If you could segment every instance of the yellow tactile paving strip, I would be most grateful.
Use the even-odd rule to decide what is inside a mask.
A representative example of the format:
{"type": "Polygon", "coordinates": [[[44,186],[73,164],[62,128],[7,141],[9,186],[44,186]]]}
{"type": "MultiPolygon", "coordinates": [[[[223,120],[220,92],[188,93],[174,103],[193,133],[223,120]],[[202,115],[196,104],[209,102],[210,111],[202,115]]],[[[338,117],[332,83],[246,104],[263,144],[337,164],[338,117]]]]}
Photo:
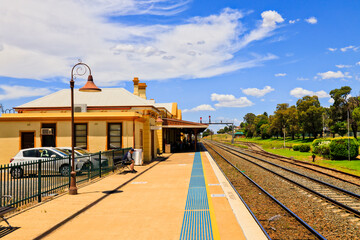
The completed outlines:
{"type": "MultiPolygon", "coordinates": [[[[44,236],[37,239],[84,239],[88,240],[97,239],[179,239],[180,235],[190,178],[194,153],[178,153],[170,156],[165,162],[154,162],[146,166],[137,166],[138,174],[115,174],[90,185],[79,189],[79,194],[74,196],[64,195],[48,202],[30,209],[9,219],[11,225],[21,228],[1,239],[21,240],[35,239],[39,236],[44,236]],[[109,195],[109,191],[119,188],[113,193],[109,195]],[[59,227],[50,231],[55,226],[59,227]],[[125,182],[129,183],[122,186],[125,182]]],[[[221,239],[245,239],[226,197],[211,197],[211,194],[223,194],[221,186],[208,186],[208,190],[212,203],[216,223],[221,239]]],[[[205,154],[202,152],[203,166],[206,177],[207,184],[218,184],[219,182],[205,154]]]]}
{"type": "Polygon", "coordinates": [[[207,162],[207,168],[210,173],[213,174],[213,180],[218,182],[222,186],[214,186],[213,189],[214,193],[220,193],[225,194],[226,198],[212,198],[214,204],[218,209],[215,208],[216,216],[221,238],[222,239],[232,239],[231,236],[237,236],[237,239],[260,240],[264,240],[268,239],[256,222],[246,207],[238,196],[208,152],[201,153],[206,156],[207,162]],[[241,226],[242,234],[240,235],[235,235],[238,230],[237,226],[241,226]],[[232,212],[224,213],[224,211],[229,211],[229,205],[232,212]],[[234,227],[236,229],[230,229],[230,227],[234,227]],[[234,218],[237,224],[233,222],[234,218]],[[227,221],[231,220],[231,222],[227,221]]]}
{"type": "Polygon", "coordinates": [[[209,198],[209,202],[211,201],[213,206],[219,235],[221,239],[238,239],[240,240],[245,238],[241,228],[238,223],[233,213],[233,211],[227,200],[226,196],[222,197],[221,195],[225,195],[223,190],[218,179],[217,178],[206,154],[204,152],[200,154],[202,155],[204,173],[206,178],[206,182],[208,186],[209,198]],[[211,194],[216,194],[216,197],[212,197],[211,194]],[[214,185],[218,183],[220,185],[214,185]]]}

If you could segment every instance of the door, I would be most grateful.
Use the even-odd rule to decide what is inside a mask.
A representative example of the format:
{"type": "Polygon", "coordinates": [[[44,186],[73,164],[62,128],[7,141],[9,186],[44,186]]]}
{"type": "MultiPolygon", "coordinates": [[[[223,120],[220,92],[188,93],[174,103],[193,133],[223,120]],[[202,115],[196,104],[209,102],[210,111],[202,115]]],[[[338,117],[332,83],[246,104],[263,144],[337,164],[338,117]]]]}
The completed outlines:
{"type": "Polygon", "coordinates": [[[21,135],[21,149],[30,148],[34,148],[34,142],[35,136],[34,132],[22,132],[21,135]]]}

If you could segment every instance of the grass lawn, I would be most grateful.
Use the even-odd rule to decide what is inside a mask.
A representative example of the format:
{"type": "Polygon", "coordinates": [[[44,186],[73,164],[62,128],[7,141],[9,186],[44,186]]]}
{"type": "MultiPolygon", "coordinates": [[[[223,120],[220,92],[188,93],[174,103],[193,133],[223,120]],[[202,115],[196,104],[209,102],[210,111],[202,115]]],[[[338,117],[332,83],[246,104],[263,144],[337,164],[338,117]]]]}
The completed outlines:
{"type": "MultiPolygon", "coordinates": [[[[308,139],[302,140],[302,138],[298,139],[291,140],[291,138],[285,138],[285,145],[287,148],[283,148],[284,143],[282,138],[277,139],[275,138],[270,139],[252,138],[236,138],[234,142],[238,147],[242,142],[251,142],[255,143],[259,145],[266,151],[279,155],[287,157],[293,157],[294,159],[308,162],[312,162],[312,152],[305,152],[293,151],[291,148],[293,144],[311,144],[314,139],[308,139]]],[[[346,160],[330,160],[324,159],[320,156],[316,156],[315,164],[335,169],[353,174],[360,176],[360,161],[359,157],[355,160],[350,161],[346,160]]],[[[227,141],[229,144],[231,141],[231,135],[225,134],[212,135],[212,139],[216,141],[227,141]]],[[[210,136],[205,138],[210,140],[210,136]]]]}

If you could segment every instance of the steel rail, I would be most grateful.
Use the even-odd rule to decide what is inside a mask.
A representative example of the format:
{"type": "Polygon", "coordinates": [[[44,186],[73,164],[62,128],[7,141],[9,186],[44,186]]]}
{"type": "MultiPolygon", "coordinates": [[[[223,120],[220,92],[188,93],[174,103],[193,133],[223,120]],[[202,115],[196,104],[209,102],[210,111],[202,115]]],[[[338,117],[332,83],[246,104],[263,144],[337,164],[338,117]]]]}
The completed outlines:
{"type": "MultiPolygon", "coordinates": [[[[219,147],[234,155],[262,168],[286,180],[322,198],[332,203],[337,206],[342,208],[350,212],[359,217],[360,217],[360,212],[352,208],[337,201],[322,194],[303,185],[279,174],[261,165],[243,157],[237,154],[231,152],[218,145],[217,146],[219,147]]],[[[352,197],[360,198],[360,196],[356,194],[329,184],[298,173],[291,171],[293,170],[287,170],[289,171],[300,176],[301,176],[314,180],[319,183],[325,185],[329,187],[333,187],[333,189],[337,190],[349,195],[351,194],[355,195],[352,197]]],[[[243,153],[237,150],[231,150],[239,152],[245,155],[259,160],[268,163],[272,165],[277,166],[277,165],[261,159],[256,157],[251,156],[245,153],[243,153]]],[[[277,167],[279,167],[285,170],[287,169],[280,166],[277,167]]]]}
{"type": "Polygon", "coordinates": [[[206,144],[223,159],[230,165],[246,178],[264,193],[269,197],[282,208],[292,216],[299,222],[307,229],[313,234],[320,239],[326,240],[327,239],[323,236],[308,224],[293,212],[278,200],[269,193],[254,181],[239,169],[232,163],[223,156],[217,151],[213,148],[207,143],[205,141],[205,145],[206,144]]]}
{"type": "Polygon", "coordinates": [[[264,151],[252,150],[248,150],[257,154],[284,162],[288,163],[313,171],[317,173],[321,173],[322,174],[336,179],[356,186],[360,186],[360,184],[350,181],[334,175],[327,173],[324,172],[304,165],[310,165],[314,167],[317,167],[342,174],[356,178],[358,178],[360,182],[360,177],[358,176],[347,173],[334,169],[321,166],[305,162],[303,162],[293,159],[281,156],[264,151]],[[281,158],[287,159],[292,161],[294,162],[288,162],[290,161],[279,159],[281,158]],[[299,162],[301,163],[299,165],[298,161],[299,162]]]}
{"type": "MultiPolygon", "coordinates": [[[[228,182],[231,186],[235,192],[241,200],[258,225],[264,233],[265,234],[267,238],[271,240],[271,238],[268,234],[255,215],[251,210],[250,208],[245,201],[238,192],[232,183],[228,178],[221,168],[218,163],[215,159],[210,152],[208,152],[208,151],[204,145],[205,144],[201,144],[202,147],[207,151],[214,160],[214,161],[220,170],[227,180],[228,182]]],[[[215,152],[217,151],[213,149],[215,152]]]]}
{"type": "MultiPolygon", "coordinates": [[[[268,157],[276,158],[280,158],[287,159],[291,161],[306,165],[308,165],[324,169],[335,172],[345,175],[350,176],[356,178],[360,180],[360,176],[357,176],[357,175],[345,172],[335,169],[327,167],[314,164],[306,162],[304,162],[291,158],[283,156],[278,155],[273,153],[270,153],[262,149],[263,150],[259,150],[249,149],[249,150],[257,152],[259,152],[259,154],[264,154],[270,156],[268,157]]],[[[251,144],[252,144],[258,148],[255,143],[249,143],[251,144]]],[[[247,144],[244,145],[248,144],[248,142],[243,142],[247,144]]],[[[355,183],[354,183],[352,184],[359,185],[355,183]]],[[[319,170],[315,170],[313,171],[317,171],[319,170]]],[[[342,180],[344,179],[339,178],[342,180]]],[[[343,180],[346,181],[348,180],[343,180]]],[[[305,169],[305,166],[304,167],[305,169]]]]}
{"type": "Polygon", "coordinates": [[[269,164],[282,169],[286,171],[288,171],[294,174],[307,178],[320,184],[326,185],[328,187],[332,188],[336,190],[344,193],[353,197],[360,199],[360,195],[354,193],[341,188],[335,186],[320,180],[313,178],[297,172],[295,171],[279,165],[268,161],[264,159],[259,158],[255,156],[250,155],[232,147],[226,146],[227,145],[222,145],[222,147],[224,147],[240,153],[252,158],[254,158],[258,160],[269,164]]]}

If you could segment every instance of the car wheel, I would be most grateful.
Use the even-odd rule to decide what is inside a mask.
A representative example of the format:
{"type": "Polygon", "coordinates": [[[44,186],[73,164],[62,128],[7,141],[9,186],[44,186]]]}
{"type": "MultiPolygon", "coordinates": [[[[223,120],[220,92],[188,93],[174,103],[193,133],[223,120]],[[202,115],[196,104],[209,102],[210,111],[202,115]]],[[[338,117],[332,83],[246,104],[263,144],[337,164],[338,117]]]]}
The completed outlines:
{"type": "Polygon", "coordinates": [[[22,169],[18,167],[16,168],[12,168],[11,171],[11,176],[14,178],[19,178],[23,177],[23,169],[22,169]]]}
{"type": "Polygon", "coordinates": [[[60,167],[59,171],[62,176],[69,176],[70,172],[70,166],[68,165],[64,165],[60,167]]]}

